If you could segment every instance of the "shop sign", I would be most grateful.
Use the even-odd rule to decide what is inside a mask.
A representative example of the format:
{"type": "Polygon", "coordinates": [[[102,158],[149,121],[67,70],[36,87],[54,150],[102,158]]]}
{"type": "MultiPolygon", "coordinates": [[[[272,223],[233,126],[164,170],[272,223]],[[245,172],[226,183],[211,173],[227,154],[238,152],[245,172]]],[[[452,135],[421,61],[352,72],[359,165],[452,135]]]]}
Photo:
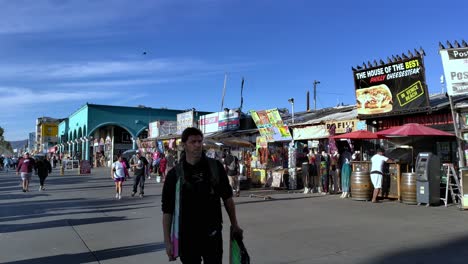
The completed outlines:
{"type": "Polygon", "coordinates": [[[429,106],[428,93],[426,85],[424,67],[422,58],[418,56],[416,57],[404,59],[397,62],[391,63],[376,67],[353,71],[354,77],[358,116],[363,117],[383,115],[396,115],[411,111],[423,111],[429,106]]]}
{"type": "Polygon", "coordinates": [[[450,95],[459,95],[468,93],[468,48],[456,48],[452,49],[446,49],[440,50],[440,53],[444,70],[445,80],[446,80],[447,92],[450,95]]]}
{"type": "Polygon", "coordinates": [[[151,138],[155,138],[159,136],[158,121],[154,121],[156,122],[151,122],[149,125],[149,136],[147,137],[151,138]]]}
{"type": "Polygon", "coordinates": [[[341,134],[346,133],[350,131],[354,131],[357,130],[357,125],[359,121],[358,119],[354,119],[350,120],[331,121],[327,121],[326,123],[326,127],[328,131],[332,125],[335,125],[335,133],[337,134],[341,134]]]}

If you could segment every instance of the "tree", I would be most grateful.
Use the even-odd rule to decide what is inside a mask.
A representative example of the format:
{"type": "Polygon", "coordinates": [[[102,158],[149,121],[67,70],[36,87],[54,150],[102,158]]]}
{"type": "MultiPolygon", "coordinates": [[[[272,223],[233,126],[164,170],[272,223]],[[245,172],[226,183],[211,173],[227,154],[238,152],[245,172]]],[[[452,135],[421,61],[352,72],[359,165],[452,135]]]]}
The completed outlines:
{"type": "Polygon", "coordinates": [[[10,143],[11,142],[5,141],[4,136],[4,130],[1,126],[0,129],[0,153],[10,152],[8,153],[11,154],[13,153],[13,151],[12,147],[10,143]]]}

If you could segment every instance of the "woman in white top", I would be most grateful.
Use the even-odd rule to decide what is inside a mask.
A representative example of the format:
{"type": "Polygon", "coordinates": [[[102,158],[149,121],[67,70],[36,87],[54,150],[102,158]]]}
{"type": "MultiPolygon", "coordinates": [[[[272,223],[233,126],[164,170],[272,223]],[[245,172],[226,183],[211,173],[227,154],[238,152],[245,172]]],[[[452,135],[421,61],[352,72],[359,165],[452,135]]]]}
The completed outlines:
{"type": "Polygon", "coordinates": [[[121,155],[119,153],[117,156],[118,159],[112,164],[111,177],[114,181],[116,189],[116,191],[115,198],[120,200],[121,199],[122,185],[125,179],[125,174],[126,176],[125,169],[126,169],[121,155]]]}

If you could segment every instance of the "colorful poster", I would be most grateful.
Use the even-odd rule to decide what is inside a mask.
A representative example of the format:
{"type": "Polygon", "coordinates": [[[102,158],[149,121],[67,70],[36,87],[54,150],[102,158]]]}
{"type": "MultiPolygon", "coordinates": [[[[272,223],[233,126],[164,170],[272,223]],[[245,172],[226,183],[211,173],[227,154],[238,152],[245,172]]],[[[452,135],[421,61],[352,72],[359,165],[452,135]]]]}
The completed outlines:
{"type": "Polygon", "coordinates": [[[285,126],[279,113],[277,109],[269,109],[271,110],[253,111],[255,110],[250,111],[253,119],[261,135],[266,138],[267,142],[281,141],[285,141],[292,140],[292,137],[287,126],[285,126]]]}
{"type": "Polygon", "coordinates": [[[353,70],[355,85],[355,91],[359,118],[386,115],[397,115],[405,113],[409,111],[425,111],[429,105],[428,102],[428,93],[426,85],[424,67],[422,57],[417,57],[402,59],[392,63],[358,70],[353,70]]]}

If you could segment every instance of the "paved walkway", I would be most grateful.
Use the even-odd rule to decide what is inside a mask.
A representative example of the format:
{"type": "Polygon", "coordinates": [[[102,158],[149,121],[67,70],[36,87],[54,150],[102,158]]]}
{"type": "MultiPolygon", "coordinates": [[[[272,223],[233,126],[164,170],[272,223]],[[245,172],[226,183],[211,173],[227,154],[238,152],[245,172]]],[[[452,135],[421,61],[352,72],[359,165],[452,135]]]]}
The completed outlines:
{"type": "MultiPolygon", "coordinates": [[[[386,202],[379,204],[340,199],[336,196],[305,195],[300,193],[272,192],[272,200],[250,198],[249,194],[263,191],[242,192],[241,198],[236,198],[239,221],[245,232],[245,242],[250,252],[253,263],[429,263],[468,263],[468,211],[460,211],[453,207],[427,207],[410,206],[394,202],[386,202]]],[[[13,264],[39,263],[43,264],[104,263],[168,263],[163,243],[160,204],[161,184],[152,179],[147,182],[146,198],[129,197],[130,183],[126,181],[123,200],[114,200],[113,184],[108,170],[97,169],[90,175],[79,175],[69,172],[64,176],[58,175],[57,169],[47,180],[47,190],[39,193],[37,176],[35,176],[29,193],[21,193],[19,177],[13,174],[0,173],[0,263],[13,264]]],[[[225,263],[227,263],[227,242],[225,241],[225,263]]],[[[226,240],[228,227],[223,233],[226,240]]]]}

